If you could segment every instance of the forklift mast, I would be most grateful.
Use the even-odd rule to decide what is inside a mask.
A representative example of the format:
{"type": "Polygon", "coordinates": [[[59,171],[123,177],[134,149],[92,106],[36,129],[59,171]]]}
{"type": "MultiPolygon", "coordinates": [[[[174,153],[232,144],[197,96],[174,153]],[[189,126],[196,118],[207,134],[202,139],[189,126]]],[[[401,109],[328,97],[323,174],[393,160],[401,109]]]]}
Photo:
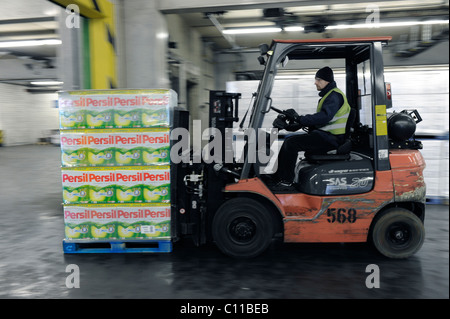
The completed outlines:
{"type": "MultiPolygon", "coordinates": [[[[193,240],[194,244],[198,246],[204,244],[211,237],[210,226],[213,214],[223,202],[223,190],[226,184],[234,181],[240,176],[235,173],[230,175],[223,166],[227,154],[233,154],[232,141],[224,141],[227,137],[232,136],[233,123],[238,121],[239,93],[227,93],[223,91],[210,91],[209,127],[213,129],[209,142],[219,138],[222,140],[216,142],[222,146],[220,160],[214,155],[215,149],[208,155],[215,159],[211,162],[203,160],[199,163],[192,161],[188,163],[181,163],[172,166],[171,177],[174,189],[172,199],[174,213],[172,218],[174,222],[172,237],[175,241],[184,236],[190,236],[193,240]]],[[[189,111],[177,109],[174,113],[174,127],[189,129],[189,111]]],[[[180,142],[174,135],[172,141],[173,145],[180,142]]]]}
{"type": "MultiPolygon", "coordinates": [[[[225,157],[229,154],[233,155],[233,150],[232,141],[226,141],[226,139],[232,136],[233,123],[239,121],[238,113],[240,93],[228,93],[224,91],[210,91],[209,112],[209,127],[213,129],[217,129],[220,134],[210,137],[210,143],[213,139],[221,137],[220,145],[222,146],[221,154],[221,158],[218,163],[217,160],[206,166],[205,175],[206,173],[206,187],[208,199],[206,203],[206,208],[208,212],[215,212],[222,203],[223,195],[223,189],[228,182],[233,182],[227,174],[224,174],[225,167],[223,166],[226,162],[225,157]]],[[[208,231],[212,228],[207,227],[208,231]]],[[[215,155],[212,152],[211,156],[215,155]]]]}

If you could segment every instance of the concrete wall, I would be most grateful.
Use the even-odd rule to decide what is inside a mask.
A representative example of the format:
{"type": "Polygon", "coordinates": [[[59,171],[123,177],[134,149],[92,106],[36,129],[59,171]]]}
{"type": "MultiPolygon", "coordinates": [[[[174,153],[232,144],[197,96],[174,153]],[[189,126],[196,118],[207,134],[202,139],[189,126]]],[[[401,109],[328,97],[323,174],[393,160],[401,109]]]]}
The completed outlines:
{"type": "Polygon", "coordinates": [[[34,94],[28,93],[24,87],[16,85],[6,84],[0,83],[0,130],[3,130],[3,145],[7,146],[36,143],[41,138],[50,136],[50,130],[59,128],[58,110],[55,106],[57,97],[56,94],[34,94]]]}
{"type": "Polygon", "coordinates": [[[140,0],[128,1],[120,0],[116,0],[116,26],[118,30],[118,42],[120,57],[118,55],[117,64],[120,64],[119,82],[122,87],[131,88],[169,88],[170,84],[167,75],[167,67],[166,62],[168,33],[166,21],[161,13],[157,10],[155,1],[140,0]]]}
{"type": "Polygon", "coordinates": [[[208,44],[203,42],[199,33],[187,27],[184,21],[178,15],[166,15],[165,17],[167,22],[169,35],[169,41],[175,44],[175,48],[171,48],[169,53],[171,64],[169,68],[172,78],[179,83],[173,83],[176,88],[178,85],[179,101],[179,105],[189,110],[191,114],[191,119],[196,120],[200,120],[206,129],[208,122],[208,113],[209,91],[215,89],[214,58],[213,52],[208,44]]]}

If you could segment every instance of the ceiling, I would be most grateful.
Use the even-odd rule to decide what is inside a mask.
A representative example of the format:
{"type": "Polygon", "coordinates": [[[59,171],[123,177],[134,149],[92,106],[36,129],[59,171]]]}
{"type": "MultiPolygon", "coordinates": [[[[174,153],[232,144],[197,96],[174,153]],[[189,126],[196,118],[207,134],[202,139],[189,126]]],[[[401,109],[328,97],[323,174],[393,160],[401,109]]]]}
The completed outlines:
{"type": "MultiPolygon", "coordinates": [[[[415,37],[421,41],[427,29],[430,41],[448,40],[448,23],[434,25],[428,28],[407,26],[398,27],[361,28],[341,30],[331,30],[332,26],[347,24],[363,24],[372,18],[379,18],[379,22],[406,21],[448,20],[449,0],[401,0],[382,1],[374,0],[365,4],[354,0],[311,1],[301,0],[283,0],[276,2],[265,0],[189,0],[161,0],[158,5],[163,14],[177,14],[189,26],[200,34],[204,42],[209,44],[217,51],[256,49],[260,43],[269,43],[274,38],[286,39],[291,38],[299,39],[331,37],[378,36],[393,36],[393,42],[409,42],[415,37]],[[221,32],[231,28],[256,27],[268,27],[271,26],[279,27],[285,31],[271,33],[226,35],[221,32]],[[286,31],[295,25],[305,29],[301,31],[286,31]]],[[[25,66],[30,61],[40,64],[43,69],[55,68],[58,45],[47,45],[24,47],[2,47],[2,43],[7,41],[59,39],[58,18],[62,8],[48,0],[15,0],[13,1],[2,1],[0,5],[0,81],[5,81],[6,66],[12,68],[13,62],[21,61],[25,66]]],[[[126,5],[127,0],[114,0],[126,5]]]]}
{"type": "MultiPolygon", "coordinates": [[[[164,0],[163,4],[177,6],[173,10],[162,7],[164,14],[177,14],[192,28],[199,32],[205,42],[212,43],[215,49],[220,50],[233,48],[255,48],[262,43],[270,43],[271,39],[337,37],[391,35],[395,42],[410,36],[411,26],[399,27],[384,27],[368,29],[328,30],[317,32],[321,27],[345,24],[364,24],[374,10],[379,10],[379,22],[400,21],[448,20],[449,0],[400,0],[361,2],[348,1],[289,1],[279,2],[283,7],[277,8],[277,2],[269,3],[265,0],[241,1],[252,5],[233,5],[239,1],[229,0],[230,6],[207,7],[199,5],[212,1],[200,0],[192,1],[164,0]],[[290,26],[300,26],[312,29],[312,32],[302,31],[291,32],[285,31],[273,33],[229,35],[222,34],[220,29],[251,27],[260,27],[262,26],[279,26],[286,29],[290,26]],[[199,4],[190,6],[189,3],[199,4]],[[266,16],[272,13],[272,17],[266,16]]],[[[58,16],[62,8],[47,0],[13,0],[0,3],[0,42],[30,39],[49,39],[58,38],[58,16]]],[[[41,47],[0,48],[0,58],[6,58],[8,52],[17,56],[30,56],[36,58],[56,57],[56,46],[39,46],[41,47]]],[[[432,26],[435,34],[448,28],[448,24],[432,26]]]]}
{"type": "Polygon", "coordinates": [[[59,40],[58,28],[59,24],[57,18],[61,10],[61,8],[47,0],[16,0],[12,1],[2,1],[0,5],[0,83],[6,83],[16,85],[25,86],[28,91],[32,93],[46,93],[53,89],[58,89],[59,86],[48,87],[49,81],[54,81],[58,78],[56,63],[57,52],[59,45],[53,40],[59,40]],[[25,46],[17,46],[17,41],[27,41],[25,46]],[[42,82],[47,81],[46,85],[42,82]]]}
{"type": "MultiPolygon", "coordinates": [[[[332,29],[338,25],[365,24],[366,20],[372,22],[378,17],[380,23],[408,21],[448,20],[448,1],[435,0],[423,1],[374,1],[365,3],[349,1],[305,1],[303,6],[300,1],[292,1],[293,7],[286,3],[284,7],[278,9],[275,1],[271,9],[267,3],[258,8],[257,3],[250,9],[233,10],[226,7],[210,8],[187,8],[184,12],[178,8],[174,13],[167,9],[164,11],[168,14],[178,14],[183,18],[188,25],[198,31],[206,42],[212,43],[216,50],[255,48],[262,43],[270,43],[271,39],[277,38],[284,39],[301,39],[331,37],[380,36],[393,36],[393,41],[406,41],[411,38],[412,26],[380,27],[376,28],[332,29]],[[269,33],[224,35],[221,31],[236,28],[269,27],[281,27],[282,31],[269,33]],[[301,26],[305,30],[297,31],[287,31],[293,26],[301,26]]],[[[448,34],[448,24],[433,25],[431,29],[433,36],[439,35],[443,32],[448,34]]],[[[416,29],[419,33],[419,40],[422,35],[422,28],[416,29]]]]}
{"type": "MultiPolygon", "coordinates": [[[[58,23],[57,18],[60,11],[60,7],[46,0],[16,0],[12,1],[3,1],[0,5],[0,42],[26,40],[32,40],[55,39],[59,38],[58,31],[58,23]]],[[[0,57],[5,58],[16,56],[27,56],[38,59],[55,57],[57,47],[53,45],[44,45],[37,47],[0,47],[0,57]]]]}

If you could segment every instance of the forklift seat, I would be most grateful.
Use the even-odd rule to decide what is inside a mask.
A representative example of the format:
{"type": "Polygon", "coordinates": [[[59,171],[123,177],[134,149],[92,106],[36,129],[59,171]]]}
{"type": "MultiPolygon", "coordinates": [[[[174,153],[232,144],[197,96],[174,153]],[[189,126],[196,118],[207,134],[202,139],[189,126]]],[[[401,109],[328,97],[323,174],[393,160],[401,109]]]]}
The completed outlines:
{"type": "Polygon", "coordinates": [[[356,117],[356,112],[354,108],[351,108],[349,114],[346,125],[345,142],[339,146],[336,150],[331,150],[325,154],[313,154],[309,152],[305,152],[305,159],[309,161],[325,161],[342,160],[346,160],[350,158],[350,153],[352,146],[352,142],[350,137],[352,130],[356,117]]]}

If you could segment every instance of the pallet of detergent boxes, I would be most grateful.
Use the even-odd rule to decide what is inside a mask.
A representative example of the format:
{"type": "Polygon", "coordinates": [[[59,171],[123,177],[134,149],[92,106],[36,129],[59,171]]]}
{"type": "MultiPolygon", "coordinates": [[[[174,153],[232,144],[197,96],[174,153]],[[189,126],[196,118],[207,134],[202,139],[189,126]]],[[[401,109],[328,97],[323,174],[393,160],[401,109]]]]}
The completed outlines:
{"type": "Polygon", "coordinates": [[[61,172],[63,195],[65,237],[63,241],[63,249],[65,253],[110,252],[170,252],[172,248],[171,241],[171,215],[170,154],[170,133],[172,112],[177,103],[177,94],[171,90],[88,90],[86,91],[65,91],[59,92],[61,162],[61,172]]]}

